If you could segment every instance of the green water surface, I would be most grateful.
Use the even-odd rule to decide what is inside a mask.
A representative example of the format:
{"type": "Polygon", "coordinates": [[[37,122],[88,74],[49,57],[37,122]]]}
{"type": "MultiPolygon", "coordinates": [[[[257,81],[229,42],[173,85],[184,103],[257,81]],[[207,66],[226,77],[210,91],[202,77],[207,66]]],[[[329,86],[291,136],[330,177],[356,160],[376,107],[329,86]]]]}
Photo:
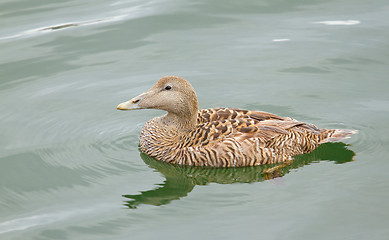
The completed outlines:
{"type": "Polygon", "coordinates": [[[389,121],[389,5],[386,0],[294,1],[281,0],[241,1],[184,1],[172,0],[150,1],[125,0],[109,1],[52,1],[2,0],[0,7],[0,239],[263,239],[388,239],[389,213],[389,133],[387,125],[389,121]],[[269,166],[227,169],[207,169],[164,164],[141,154],[138,149],[138,134],[144,122],[164,112],[149,110],[121,112],[116,110],[116,105],[149,89],[157,80],[166,75],[177,75],[187,78],[196,90],[201,108],[230,107],[266,111],[311,123],[323,128],[345,128],[358,130],[359,134],[341,143],[324,144],[310,154],[297,157],[292,164],[269,174],[264,172],[269,166]]]}

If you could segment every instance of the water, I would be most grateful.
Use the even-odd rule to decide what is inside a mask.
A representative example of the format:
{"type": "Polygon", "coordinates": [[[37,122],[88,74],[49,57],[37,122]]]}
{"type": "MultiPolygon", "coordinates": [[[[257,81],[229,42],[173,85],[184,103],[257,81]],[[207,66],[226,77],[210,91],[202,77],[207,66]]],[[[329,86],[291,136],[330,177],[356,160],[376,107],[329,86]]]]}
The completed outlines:
{"type": "Polygon", "coordinates": [[[389,61],[389,6],[385,0],[361,1],[173,1],[64,1],[56,3],[49,1],[17,1],[3,0],[0,4],[1,33],[0,38],[0,239],[218,239],[255,238],[278,239],[385,239],[389,233],[388,135],[389,107],[387,68],[389,61]],[[140,128],[148,119],[163,114],[158,111],[116,112],[116,105],[131,98],[148,89],[161,77],[167,75],[178,75],[187,78],[196,89],[201,108],[218,107],[232,107],[266,111],[312,123],[324,128],[347,128],[359,130],[359,134],[341,143],[324,145],[312,154],[297,157],[295,163],[269,175],[262,172],[265,167],[233,169],[200,169],[165,165],[140,154],[137,148],[140,128]]]}

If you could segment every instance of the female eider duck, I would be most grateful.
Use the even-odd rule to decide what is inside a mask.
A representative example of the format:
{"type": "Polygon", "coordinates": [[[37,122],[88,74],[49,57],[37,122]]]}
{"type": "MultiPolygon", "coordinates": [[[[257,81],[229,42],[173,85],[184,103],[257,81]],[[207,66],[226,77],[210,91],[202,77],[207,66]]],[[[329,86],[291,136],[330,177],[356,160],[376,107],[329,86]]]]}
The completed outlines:
{"type": "Polygon", "coordinates": [[[282,117],[265,112],[226,108],[203,109],[199,110],[197,96],[192,86],[183,78],[175,76],[167,76],[160,79],[151,89],[128,101],[118,105],[116,109],[123,110],[148,109],[158,109],[167,111],[166,115],[152,119],[143,126],[140,136],[140,147],[141,151],[156,159],[170,163],[196,166],[225,167],[251,166],[284,162],[291,160],[292,156],[310,152],[323,143],[341,140],[357,132],[353,130],[339,129],[320,129],[313,125],[301,122],[288,117],[282,117]]]}

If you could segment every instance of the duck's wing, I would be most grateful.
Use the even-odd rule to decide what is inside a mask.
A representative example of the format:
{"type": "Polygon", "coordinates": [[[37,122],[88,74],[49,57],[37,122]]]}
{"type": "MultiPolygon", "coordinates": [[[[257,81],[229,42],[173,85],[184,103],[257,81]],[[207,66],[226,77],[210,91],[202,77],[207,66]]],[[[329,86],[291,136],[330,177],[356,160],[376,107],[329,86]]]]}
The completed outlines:
{"type": "Polygon", "coordinates": [[[198,124],[206,123],[208,122],[225,120],[240,119],[254,119],[260,121],[273,119],[274,120],[285,120],[291,118],[286,118],[275,115],[270,113],[258,111],[251,111],[239,109],[229,108],[213,108],[209,109],[203,109],[199,110],[198,117],[198,124]]]}
{"type": "Polygon", "coordinates": [[[181,150],[177,161],[182,164],[187,164],[191,165],[223,167],[230,166],[251,166],[272,163],[282,162],[290,159],[291,156],[311,151],[316,147],[320,138],[321,132],[316,131],[317,128],[308,124],[297,121],[293,119],[277,120],[272,119],[259,121],[259,120],[248,118],[243,118],[239,119],[226,119],[218,121],[213,121],[200,124],[190,132],[181,137],[179,148],[181,150]]]}
{"type": "Polygon", "coordinates": [[[263,122],[259,124],[259,125],[264,126],[269,126],[281,128],[285,129],[285,127],[291,126],[291,123],[296,124],[299,128],[314,132],[320,131],[317,127],[311,124],[300,122],[296,120],[289,117],[281,117],[277,115],[271,113],[259,111],[251,111],[239,109],[229,108],[214,108],[210,109],[203,109],[199,110],[198,117],[198,124],[203,124],[211,122],[217,122],[225,120],[243,120],[240,122],[244,122],[251,119],[258,121],[251,123],[254,125],[258,125],[259,122],[263,122]]]}
{"type": "Polygon", "coordinates": [[[223,110],[221,111],[216,110],[217,114],[213,116],[218,116],[217,120],[205,122],[199,125],[193,130],[187,134],[181,139],[183,146],[181,147],[204,146],[218,143],[226,139],[234,139],[239,142],[249,139],[258,139],[262,142],[265,143],[280,135],[288,135],[290,131],[302,132],[303,130],[316,133],[319,129],[312,125],[308,124],[289,118],[284,118],[281,120],[270,118],[267,120],[259,120],[252,118],[242,118],[228,119],[227,111],[223,110]]]}

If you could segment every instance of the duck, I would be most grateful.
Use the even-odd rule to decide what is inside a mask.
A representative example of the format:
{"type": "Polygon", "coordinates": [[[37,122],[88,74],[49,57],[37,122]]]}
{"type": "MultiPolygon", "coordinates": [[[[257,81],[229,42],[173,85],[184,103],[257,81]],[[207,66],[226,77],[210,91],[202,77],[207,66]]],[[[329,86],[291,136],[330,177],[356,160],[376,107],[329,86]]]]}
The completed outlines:
{"type": "Polygon", "coordinates": [[[147,91],[117,106],[117,110],[157,109],[167,111],[165,115],[154,118],[145,123],[140,133],[139,142],[140,151],[158,160],[174,164],[207,167],[242,167],[281,163],[292,161],[294,156],[311,152],[321,144],[342,140],[357,132],[356,130],[342,129],[320,129],[314,125],[298,121],[289,117],[283,117],[267,112],[234,108],[219,108],[199,109],[198,99],[193,87],[186,79],[176,76],[165,76],[147,91]]]}

